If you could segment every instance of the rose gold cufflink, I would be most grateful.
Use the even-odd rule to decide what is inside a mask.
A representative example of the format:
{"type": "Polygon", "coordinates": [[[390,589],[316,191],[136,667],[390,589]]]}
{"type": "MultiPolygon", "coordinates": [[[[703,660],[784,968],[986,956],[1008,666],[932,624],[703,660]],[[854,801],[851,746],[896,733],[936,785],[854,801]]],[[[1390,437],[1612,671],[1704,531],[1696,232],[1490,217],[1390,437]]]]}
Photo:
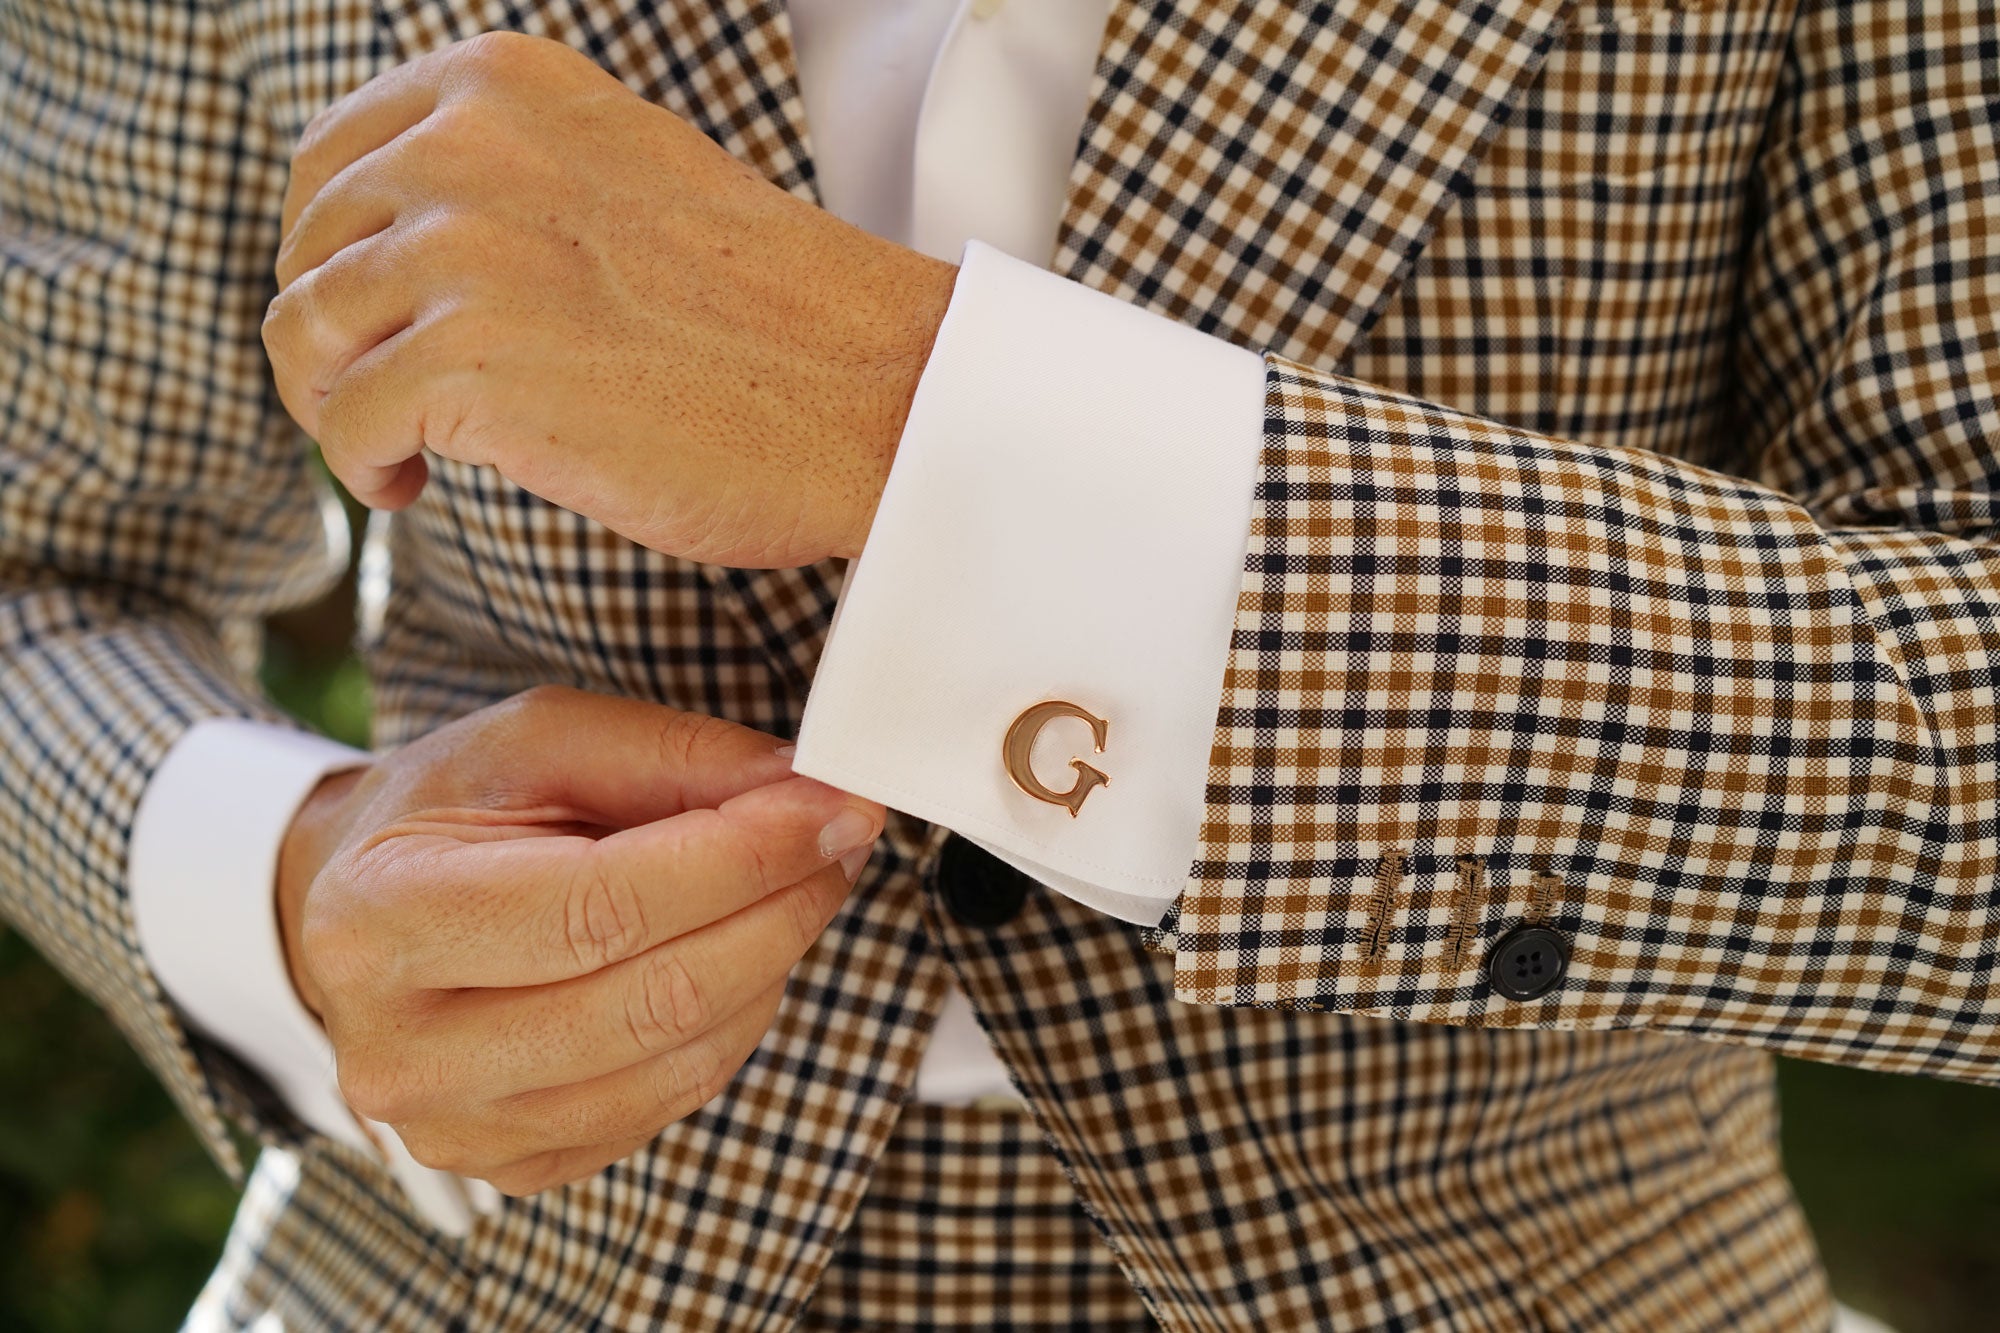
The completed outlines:
{"type": "Polygon", "coordinates": [[[1077,817],[1086,798],[1096,787],[1109,785],[1109,775],[1075,757],[1068,762],[1078,775],[1078,781],[1067,791],[1056,792],[1041,782],[1032,769],[1031,755],[1036,740],[1043,727],[1058,717],[1074,717],[1086,722],[1092,730],[1095,753],[1104,753],[1109,723],[1074,703],[1052,700],[1035,704],[1021,713],[1009,727],[1003,745],[1003,763],[1010,778],[1021,791],[1038,800],[1066,807],[1073,818],[1077,817]]]}

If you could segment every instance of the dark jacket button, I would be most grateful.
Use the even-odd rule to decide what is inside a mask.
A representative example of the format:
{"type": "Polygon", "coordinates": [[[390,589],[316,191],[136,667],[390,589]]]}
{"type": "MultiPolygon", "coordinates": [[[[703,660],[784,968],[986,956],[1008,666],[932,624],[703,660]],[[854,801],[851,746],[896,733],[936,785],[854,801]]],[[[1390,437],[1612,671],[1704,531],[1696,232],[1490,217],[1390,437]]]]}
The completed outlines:
{"type": "Polygon", "coordinates": [[[1561,935],[1548,927],[1523,925],[1500,938],[1488,955],[1488,977],[1493,990],[1508,1000],[1525,1001],[1542,996],[1562,980],[1567,964],[1567,948],[1561,935]]]}
{"type": "Polygon", "coordinates": [[[1010,923],[1023,909],[1029,890],[1029,879],[987,852],[961,837],[951,836],[941,850],[937,874],[938,891],[948,911],[959,922],[976,928],[991,929],[1010,923]]]}

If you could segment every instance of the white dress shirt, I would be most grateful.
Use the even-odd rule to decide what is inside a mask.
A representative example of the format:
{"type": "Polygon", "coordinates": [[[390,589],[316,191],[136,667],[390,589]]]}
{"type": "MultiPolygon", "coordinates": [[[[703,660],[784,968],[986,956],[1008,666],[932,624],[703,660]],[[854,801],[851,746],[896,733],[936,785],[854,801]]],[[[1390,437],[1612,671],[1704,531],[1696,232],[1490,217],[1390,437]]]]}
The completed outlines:
{"type": "MultiPolygon", "coordinates": [[[[1262,438],[1263,369],[1259,357],[1046,274],[1109,2],[1095,0],[790,0],[801,89],[823,201],[839,217],[962,267],[866,549],[850,572],[800,733],[796,770],[949,827],[1077,901],[1133,922],[1154,923],[1178,893],[1193,851],[1262,438]],[[1087,727],[1067,720],[1048,726],[1036,747],[1036,771],[1062,786],[1070,755],[1087,755],[1112,778],[1075,816],[1023,794],[999,763],[1004,729],[1030,703],[1069,699],[1108,721],[1105,752],[1091,754],[1087,727]]],[[[440,1228],[457,1233],[498,1197],[484,1186],[417,1166],[388,1128],[359,1123],[339,1098],[330,1045],[288,984],[272,899],[276,857],[289,821],[320,778],[367,756],[294,731],[234,719],[193,726],[154,774],[132,830],[129,875],[140,942],[162,985],[192,1023],[261,1072],[305,1122],[342,1141],[379,1147],[415,1205],[440,1228]]],[[[912,1095],[962,1103],[1009,1087],[963,996],[951,993],[912,1095]]]]}

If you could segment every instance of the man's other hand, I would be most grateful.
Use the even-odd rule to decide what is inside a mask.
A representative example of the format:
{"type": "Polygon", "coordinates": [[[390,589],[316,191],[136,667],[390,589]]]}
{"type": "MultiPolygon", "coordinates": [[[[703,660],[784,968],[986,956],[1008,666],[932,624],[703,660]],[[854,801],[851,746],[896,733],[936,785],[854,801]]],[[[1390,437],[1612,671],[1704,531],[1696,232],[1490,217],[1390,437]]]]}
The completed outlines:
{"type": "Polygon", "coordinates": [[[788,974],[839,909],[882,827],[883,808],[792,773],[774,738],[732,724],[647,703],[544,687],[468,717],[320,788],[291,828],[280,859],[278,907],[295,984],[333,1039],[342,1091],[357,1112],[395,1128],[416,1160],[522,1195],[594,1174],[715,1097],[753,1051],[775,1015],[788,974]]]}
{"type": "Polygon", "coordinates": [[[768,183],[673,114],[642,99],[580,54],[547,39],[491,32],[392,69],[319,114],[302,136],[284,206],[278,284],[263,330],[283,402],[362,501],[390,510],[411,503],[427,481],[423,452],[494,468],[525,489],[667,554],[743,567],[781,567],[860,552],[955,277],[955,268],[864,233],[768,183]]]}

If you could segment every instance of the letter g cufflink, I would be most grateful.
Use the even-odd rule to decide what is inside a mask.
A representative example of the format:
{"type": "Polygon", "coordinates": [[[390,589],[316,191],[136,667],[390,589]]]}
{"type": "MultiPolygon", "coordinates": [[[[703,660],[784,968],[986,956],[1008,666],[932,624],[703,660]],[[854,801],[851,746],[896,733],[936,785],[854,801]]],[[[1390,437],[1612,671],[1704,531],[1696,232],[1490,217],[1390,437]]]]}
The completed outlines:
{"type": "Polygon", "coordinates": [[[1096,787],[1110,785],[1108,774],[1075,757],[1068,764],[1079,774],[1076,783],[1066,791],[1054,791],[1034,774],[1031,759],[1034,744],[1044,726],[1058,717],[1074,717],[1086,722],[1092,730],[1095,753],[1104,753],[1109,723],[1074,703],[1052,700],[1035,704],[1021,713],[1008,728],[1003,745],[1003,763],[1010,778],[1022,792],[1038,800],[1066,807],[1072,818],[1077,817],[1085,800],[1096,787]]]}

